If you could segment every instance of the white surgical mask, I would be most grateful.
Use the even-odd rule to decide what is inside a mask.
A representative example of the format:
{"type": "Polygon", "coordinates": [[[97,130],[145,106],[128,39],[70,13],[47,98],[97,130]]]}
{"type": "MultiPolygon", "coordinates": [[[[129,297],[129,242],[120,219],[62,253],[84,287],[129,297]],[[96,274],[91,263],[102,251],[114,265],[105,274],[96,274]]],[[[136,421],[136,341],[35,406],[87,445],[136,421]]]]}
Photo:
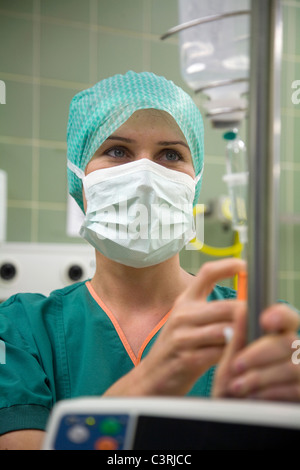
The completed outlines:
{"type": "Polygon", "coordinates": [[[193,204],[195,193],[195,185],[200,176],[195,180],[190,176],[184,173],[169,169],[147,159],[143,159],[113,167],[94,171],[85,176],[81,173],[87,204],[86,214],[80,230],[80,235],[105,256],[122,264],[138,268],[155,265],[170,258],[181,250],[189,241],[195,237],[195,227],[193,215],[193,204]]]}

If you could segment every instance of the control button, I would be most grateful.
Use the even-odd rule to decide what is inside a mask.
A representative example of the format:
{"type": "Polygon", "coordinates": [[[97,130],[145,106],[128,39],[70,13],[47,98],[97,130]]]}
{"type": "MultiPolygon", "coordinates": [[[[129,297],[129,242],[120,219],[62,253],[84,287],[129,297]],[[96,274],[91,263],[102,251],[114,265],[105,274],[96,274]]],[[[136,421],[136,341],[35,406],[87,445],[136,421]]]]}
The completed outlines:
{"type": "Polygon", "coordinates": [[[105,418],[100,424],[100,430],[102,434],[109,435],[114,435],[118,434],[121,430],[121,425],[117,419],[113,418],[105,418]]]}
{"type": "Polygon", "coordinates": [[[111,437],[106,436],[100,438],[96,441],[94,446],[95,450],[117,450],[118,448],[118,441],[115,439],[111,437]]]}
{"type": "Polygon", "coordinates": [[[67,415],[69,416],[66,416],[65,420],[65,424],[68,426],[74,425],[78,423],[79,423],[79,419],[78,417],[74,415],[75,416],[71,415],[67,415]]]}
{"type": "Polygon", "coordinates": [[[80,444],[88,440],[90,434],[89,430],[85,427],[80,425],[76,425],[74,426],[68,430],[67,435],[68,439],[72,442],[78,444],[80,444]]]}
{"type": "Polygon", "coordinates": [[[95,425],[96,421],[94,417],[90,416],[86,418],[85,422],[88,426],[92,426],[95,425]]]}

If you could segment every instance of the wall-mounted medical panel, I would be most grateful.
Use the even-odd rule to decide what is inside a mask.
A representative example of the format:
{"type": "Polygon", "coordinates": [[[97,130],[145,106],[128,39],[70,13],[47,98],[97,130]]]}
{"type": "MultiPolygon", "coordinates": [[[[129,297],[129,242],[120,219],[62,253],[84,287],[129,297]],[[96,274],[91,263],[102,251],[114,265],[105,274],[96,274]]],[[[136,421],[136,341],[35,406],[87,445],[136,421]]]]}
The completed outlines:
{"type": "Polygon", "coordinates": [[[0,246],[0,301],[3,301],[12,295],[23,292],[39,293],[47,295],[52,291],[56,289],[62,288],[73,283],[83,281],[92,277],[95,270],[95,260],[94,249],[87,245],[83,244],[45,244],[23,243],[5,243],[0,246]]]}

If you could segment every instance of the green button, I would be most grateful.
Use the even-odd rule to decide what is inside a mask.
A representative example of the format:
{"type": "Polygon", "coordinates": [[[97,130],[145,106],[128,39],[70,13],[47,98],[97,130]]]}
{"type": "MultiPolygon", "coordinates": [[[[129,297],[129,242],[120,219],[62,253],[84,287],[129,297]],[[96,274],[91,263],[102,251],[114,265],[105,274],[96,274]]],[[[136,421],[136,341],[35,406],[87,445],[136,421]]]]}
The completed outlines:
{"type": "Polygon", "coordinates": [[[91,417],[87,417],[85,421],[87,425],[91,426],[95,425],[96,421],[94,417],[90,416],[91,417]]]}
{"type": "Polygon", "coordinates": [[[117,420],[113,418],[105,418],[100,424],[100,430],[103,434],[108,435],[115,435],[119,433],[121,429],[121,425],[118,420],[117,420]]]}

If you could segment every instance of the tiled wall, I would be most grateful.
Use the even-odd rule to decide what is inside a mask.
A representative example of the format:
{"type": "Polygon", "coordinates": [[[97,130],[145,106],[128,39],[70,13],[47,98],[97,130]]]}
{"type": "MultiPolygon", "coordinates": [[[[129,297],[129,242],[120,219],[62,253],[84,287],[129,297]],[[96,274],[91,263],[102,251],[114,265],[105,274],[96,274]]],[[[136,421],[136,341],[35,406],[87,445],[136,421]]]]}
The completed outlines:
{"type": "MultiPolygon", "coordinates": [[[[292,87],[293,82],[300,79],[300,38],[299,34],[300,18],[300,1],[283,1],[283,49],[282,72],[281,103],[281,124],[282,128],[281,137],[281,190],[280,194],[281,220],[279,260],[280,258],[280,289],[281,297],[286,298],[300,309],[300,190],[300,99],[298,104],[293,103],[292,96],[295,91],[292,87]]],[[[298,100],[300,97],[300,93],[298,93],[298,100]]]]}
{"type": "MultiPolygon", "coordinates": [[[[6,83],[6,105],[0,105],[0,167],[8,172],[8,241],[43,242],[75,242],[66,235],[67,190],[66,185],[66,128],[69,103],[74,94],[101,79],[116,73],[123,73],[130,69],[137,71],[148,70],[166,76],[191,93],[181,78],[176,37],[164,42],[160,41],[160,35],[178,22],[177,0],[0,0],[0,79],[6,83]]],[[[298,241],[300,236],[300,132],[300,104],[292,104],[292,82],[300,78],[300,1],[285,0],[283,4],[284,22],[284,51],[282,69],[282,136],[281,211],[286,220],[281,223],[280,241],[280,296],[300,307],[300,252],[298,241]]],[[[205,140],[206,160],[204,180],[200,203],[227,193],[221,179],[224,172],[224,151],[221,131],[212,130],[209,122],[205,121],[205,140]]],[[[220,224],[207,223],[205,227],[205,242],[213,245],[224,246],[232,243],[232,232],[224,230],[220,224]]],[[[182,260],[184,266],[194,273],[206,257],[192,253],[183,253],[182,260]]]]}

